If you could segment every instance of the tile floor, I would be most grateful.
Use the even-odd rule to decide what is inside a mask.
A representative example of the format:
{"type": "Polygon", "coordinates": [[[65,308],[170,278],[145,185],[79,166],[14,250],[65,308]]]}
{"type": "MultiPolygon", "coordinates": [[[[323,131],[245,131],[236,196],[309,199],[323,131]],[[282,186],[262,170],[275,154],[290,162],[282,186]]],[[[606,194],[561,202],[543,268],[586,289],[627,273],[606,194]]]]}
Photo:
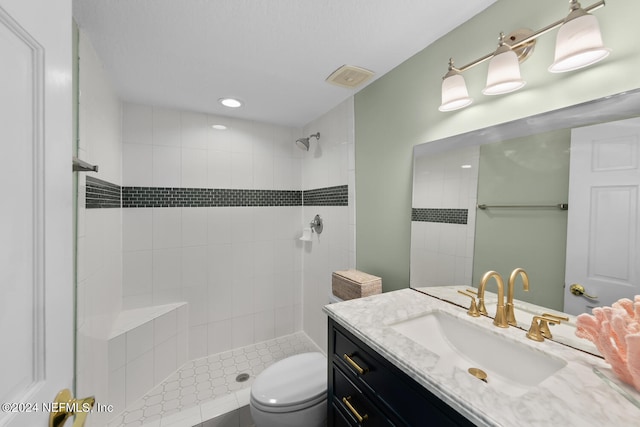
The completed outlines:
{"type": "Polygon", "coordinates": [[[109,423],[109,427],[130,427],[137,426],[154,427],[231,426],[245,427],[252,424],[246,407],[249,401],[249,391],[255,377],[272,363],[289,356],[300,353],[320,350],[302,331],[294,334],[217,354],[188,362],[160,384],[130,406],[109,423]],[[249,373],[249,378],[241,383],[235,380],[240,373],[249,373]],[[238,423],[234,421],[223,421],[238,418],[238,423]]]}

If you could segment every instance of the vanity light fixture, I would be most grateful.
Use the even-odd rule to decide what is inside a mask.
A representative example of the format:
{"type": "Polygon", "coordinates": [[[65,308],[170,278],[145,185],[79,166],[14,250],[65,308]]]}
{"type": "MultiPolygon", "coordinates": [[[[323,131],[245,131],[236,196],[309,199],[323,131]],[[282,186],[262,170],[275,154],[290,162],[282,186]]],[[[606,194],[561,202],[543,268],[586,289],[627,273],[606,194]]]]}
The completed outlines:
{"type": "Polygon", "coordinates": [[[505,43],[504,38],[504,33],[500,33],[499,46],[490,61],[488,70],[486,87],[481,92],[486,95],[497,95],[512,92],[521,88],[525,85],[525,81],[521,79],[519,60],[517,55],[510,46],[505,43]]]}
{"type": "Polygon", "coordinates": [[[238,108],[242,106],[243,102],[237,99],[233,98],[221,98],[217,101],[221,104],[226,107],[233,108],[238,108]]]}
{"type": "Polygon", "coordinates": [[[597,19],[588,13],[604,6],[606,1],[602,0],[584,9],[577,0],[569,0],[570,12],[568,16],[535,32],[524,29],[514,31],[505,37],[503,33],[500,34],[499,46],[497,50],[461,67],[454,67],[453,59],[449,59],[449,69],[442,82],[442,101],[439,111],[451,111],[466,107],[472,103],[462,73],[467,70],[490,59],[486,86],[482,92],[486,95],[495,95],[508,93],[522,88],[526,83],[521,79],[519,64],[531,55],[538,37],[560,27],[557,36],[554,61],[548,70],[555,73],[570,71],[591,65],[607,57],[611,49],[604,47],[597,19]]]}
{"type": "Polygon", "coordinates": [[[471,104],[474,101],[469,96],[464,78],[459,71],[454,66],[453,59],[450,59],[449,64],[449,72],[444,76],[442,86],[442,103],[438,110],[443,111],[452,111],[463,108],[471,104]]]}

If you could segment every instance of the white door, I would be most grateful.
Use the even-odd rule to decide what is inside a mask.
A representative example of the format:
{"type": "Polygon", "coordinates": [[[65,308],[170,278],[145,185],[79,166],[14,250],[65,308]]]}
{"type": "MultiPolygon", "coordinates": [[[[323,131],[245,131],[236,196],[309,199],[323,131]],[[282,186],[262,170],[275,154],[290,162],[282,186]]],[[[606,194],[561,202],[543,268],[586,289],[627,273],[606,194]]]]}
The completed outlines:
{"type": "Polygon", "coordinates": [[[71,0],[0,0],[0,179],[3,184],[2,208],[0,212],[0,352],[0,405],[0,426],[47,426],[49,413],[43,413],[44,402],[51,402],[60,389],[73,387],[73,344],[72,207],[72,135],[71,0]]]}
{"type": "Polygon", "coordinates": [[[588,312],[595,306],[609,306],[620,298],[631,298],[640,293],[640,224],[639,199],[640,177],[640,117],[609,123],[579,128],[572,130],[571,145],[569,200],[564,308],[565,312],[573,314],[588,312]],[[585,295],[573,295],[570,289],[574,283],[584,287],[585,295]]]}

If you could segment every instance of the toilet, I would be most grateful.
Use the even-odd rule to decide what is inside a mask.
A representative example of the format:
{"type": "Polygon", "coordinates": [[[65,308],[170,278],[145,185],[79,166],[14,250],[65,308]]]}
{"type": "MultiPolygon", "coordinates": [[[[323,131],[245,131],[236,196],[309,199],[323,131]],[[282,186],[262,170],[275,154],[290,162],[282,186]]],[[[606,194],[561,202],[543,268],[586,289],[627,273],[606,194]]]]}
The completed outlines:
{"type": "Polygon", "coordinates": [[[327,359],[321,352],[311,352],[296,355],[280,360],[267,368],[257,376],[251,388],[250,399],[250,411],[256,427],[318,427],[326,425],[327,401],[327,359]]]}

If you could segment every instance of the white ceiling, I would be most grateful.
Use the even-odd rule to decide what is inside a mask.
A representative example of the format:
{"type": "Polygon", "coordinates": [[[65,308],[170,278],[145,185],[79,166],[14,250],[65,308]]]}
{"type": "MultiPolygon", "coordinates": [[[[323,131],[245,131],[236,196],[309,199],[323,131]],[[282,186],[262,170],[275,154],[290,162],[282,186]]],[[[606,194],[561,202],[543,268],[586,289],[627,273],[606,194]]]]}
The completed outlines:
{"type": "MultiPolygon", "coordinates": [[[[369,84],[462,23],[492,4],[495,0],[158,0],[74,0],[74,18],[99,55],[117,93],[124,101],[196,111],[299,127],[317,118],[353,94],[354,90],[334,86],[325,82],[325,77],[344,64],[359,66],[376,72],[369,84]],[[217,100],[222,97],[237,97],[246,103],[241,109],[231,110],[219,105],[217,100]]],[[[443,75],[447,66],[443,63],[443,75]]]]}

